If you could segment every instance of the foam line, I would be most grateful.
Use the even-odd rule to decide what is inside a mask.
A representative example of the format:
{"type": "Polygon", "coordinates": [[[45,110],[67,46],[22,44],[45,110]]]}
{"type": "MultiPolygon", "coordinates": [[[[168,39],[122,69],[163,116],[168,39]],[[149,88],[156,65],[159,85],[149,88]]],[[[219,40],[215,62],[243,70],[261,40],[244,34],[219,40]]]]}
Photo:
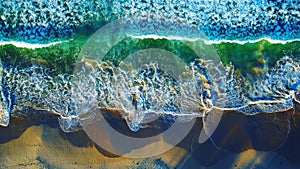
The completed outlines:
{"type": "MultiPolygon", "coordinates": [[[[226,43],[234,43],[238,44],[243,45],[247,43],[257,43],[261,41],[267,41],[272,44],[283,44],[295,42],[300,42],[300,39],[280,40],[274,39],[267,37],[251,40],[228,40],[224,39],[218,40],[209,40],[202,38],[188,38],[177,36],[162,36],[151,34],[150,35],[138,36],[129,35],[131,36],[129,37],[140,39],[164,39],[173,40],[192,41],[190,42],[197,41],[204,41],[204,43],[208,45],[226,43]]],[[[9,45],[13,45],[19,48],[36,49],[41,48],[45,48],[63,43],[71,41],[73,39],[69,39],[71,40],[60,41],[43,44],[30,43],[19,41],[0,41],[0,46],[9,45]]]]}
{"type": "Polygon", "coordinates": [[[294,42],[300,42],[300,39],[296,39],[284,40],[273,39],[269,37],[265,37],[251,40],[228,40],[224,39],[218,40],[209,40],[202,38],[188,38],[176,36],[164,36],[149,34],[151,35],[137,36],[131,36],[131,37],[139,39],[166,39],[173,40],[192,41],[204,41],[204,43],[209,45],[213,44],[230,43],[234,43],[238,44],[243,45],[247,43],[256,43],[262,41],[267,41],[272,44],[284,44],[294,42]]]}
{"type": "Polygon", "coordinates": [[[260,38],[252,40],[205,40],[205,43],[208,44],[213,44],[230,43],[236,43],[242,45],[246,44],[247,43],[256,43],[262,41],[267,41],[272,44],[284,44],[294,42],[299,42],[300,40],[300,39],[281,40],[274,39],[267,37],[262,37],[264,38],[260,38]]]}
{"type": "Polygon", "coordinates": [[[26,48],[31,49],[44,48],[52,46],[66,42],[68,42],[71,40],[67,40],[65,41],[61,41],[53,42],[45,44],[40,44],[28,43],[20,41],[0,41],[0,46],[7,45],[13,45],[19,48],[26,48]]]}

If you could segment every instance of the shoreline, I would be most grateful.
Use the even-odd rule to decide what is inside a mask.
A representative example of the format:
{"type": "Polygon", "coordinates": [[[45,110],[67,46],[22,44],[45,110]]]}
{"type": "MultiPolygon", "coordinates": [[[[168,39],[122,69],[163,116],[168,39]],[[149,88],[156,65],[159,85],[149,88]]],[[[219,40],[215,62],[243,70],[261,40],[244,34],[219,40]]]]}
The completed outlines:
{"type": "MultiPolygon", "coordinates": [[[[254,116],[246,116],[237,112],[228,112],[223,115],[219,125],[211,138],[202,144],[197,143],[197,139],[202,128],[203,123],[201,118],[197,118],[196,122],[186,137],[174,148],[167,152],[167,156],[163,155],[158,157],[146,159],[136,159],[134,165],[128,164],[128,161],[132,162],[132,159],[125,159],[109,153],[94,144],[87,136],[84,131],[76,131],[72,133],[64,133],[59,127],[58,114],[49,114],[45,111],[35,112],[24,114],[16,114],[12,116],[12,123],[7,127],[0,127],[2,138],[0,141],[0,147],[2,154],[0,157],[0,161],[6,159],[8,164],[19,163],[26,164],[34,163],[35,167],[50,163],[59,168],[80,167],[88,164],[89,160],[87,160],[90,155],[95,159],[91,168],[97,168],[97,164],[109,162],[112,166],[114,160],[121,160],[120,166],[127,165],[133,167],[137,167],[136,163],[151,165],[155,159],[161,159],[172,168],[176,167],[183,168],[193,160],[193,165],[209,168],[216,168],[222,164],[234,167],[236,165],[239,167],[251,164],[248,160],[259,159],[261,154],[270,155],[277,159],[279,158],[282,162],[277,161],[278,165],[287,164],[291,166],[300,165],[298,156],[293,153],[297,153],[300,148],[300,145],[295,138],[299,135],[300,127],[300,106],[297,104],[293,115],[292,111],[270,114],[262,114],[254,116]],[[9,159],[10,152],[16,143],[21,149],[14,153],[33,153],[35,159],[17,160],[17,156],[13,157],[16,161],[9,159]],[[75,153],[62,153],[66,149],[71,152],[74,151],[80,151],[87,156],[82,159],[75,153]],[[47,158],[54,155],[69,160],[65,162],[54,159],[47,161],[47,158]],[[250,152],[251,158],[242,162],[250,152]],[[83,163],[75,163],[72,156],[83,163]],[[289,131],[284,129],[288,129],[288,124],[290,127],[289,131]],[[180,156],[175,158],[178,152],[180,156]],[[36,145],[32,139],[35,139],[36,145]],[[62,154],[55,155],[58,152],[62,154]],[[36,154],[32,152],[40,152],[36,154]],[[289,150],[293,149],[292,153],[289,150]],[[50,151],[50,155],[46,156],[47,155],[50,151]],[[62,145],[58,146],[60,142],[62,145]],[[165,159],[171,160],[171,162],[165,159]]],[[[108,111],[106,115],[110,124],[121,133],[132,136],[144,137],[148,137],[162,130],[151,128],[146,128],[134,133],[128,128],[124,119],[120,118],[118,113],[108,111]]],[[[262,163],[264,158],[255,162],[262,163]]],[[[163,122],[158,122],[159,125],[163,125],[163,122]]]]}
{"type": "MultiPolygon", "coordinates": [[[[210,141],[214,148],[236,153],[244,151],[250,148],[254,148],[258,150],[267,151],[278,151],[289,141],[298,141],[296,140],[288,140],[291,135],[297,135],[296,131],[300,130],[300,105],[295,105],[294,109],[286,111],[269,114],[269,113],[260,114],[253,116],[248,116],[235,111],[228,111],[223,114],[220,122],[210,141]],[[268,135],[273,137],[264,137],[268,135]],[[227,140],[224,142],[223,138],[227,140]]],[[[52,114],[46,111],[40,111],[32,109],[28,109],[29,113],[24,113],[24,111],[13,112],[11,117],[12,121],[8,127],[0,127],[1,132],[3,136],[0,142],[2,144],[9,142],[21,136],[23,132],[32,126],[45,125],[55,128],[63,133],[59,126],[58,114],[52,114]]],[[[119,113],[108,110],[106,110],[104,115],[109,124],[114,126],[115,129],[121,133],[136,137],[147,137],[162,132],[168,127],[165,121],[156,120],[150,123],[148,128],[144,128],[136,132],[132,132],[128,127],[125,120],[121,117],[119,113]]],[[[196,122],[188,135],[178,146],[183,148],[188,151],[192,151],[192,147],[199,146],[199,143],[195,140],[202,129],[203,123],[202,118],[197,118],[196,122]]],[[[84,131],[81,130],[65,134],[74,136],[84,131]]],[[[181,122],[185,124],[190,122],[181,122]]]]}

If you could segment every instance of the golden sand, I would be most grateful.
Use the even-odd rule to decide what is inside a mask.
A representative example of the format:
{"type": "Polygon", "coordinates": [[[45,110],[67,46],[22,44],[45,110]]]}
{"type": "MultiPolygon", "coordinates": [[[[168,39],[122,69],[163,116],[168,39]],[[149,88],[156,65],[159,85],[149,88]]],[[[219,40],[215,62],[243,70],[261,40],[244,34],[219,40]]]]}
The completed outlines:
{"type": "MultiPolygon", "coordinates": [[[[87,146],[76,146],[66,139],[61,136],[57,128],[51,128],[47,126],[32,126],[27,129],[20,137],[0,145],[0,168],[28,168],[32,169],[41,168],[109,168],[128,168],[137,167],[143,159],[131,159],[123,157],[108,157],[101,154],[92,143],[87,146]]],[[[161,159],[171,167],[175,167],[180,159],[187,153],[183,149],[176,147],[159,156],[147,159],[149,161],[157,159],[161,159]]],[[[154,148],[150,146],[149,148],[154,148]]]]}

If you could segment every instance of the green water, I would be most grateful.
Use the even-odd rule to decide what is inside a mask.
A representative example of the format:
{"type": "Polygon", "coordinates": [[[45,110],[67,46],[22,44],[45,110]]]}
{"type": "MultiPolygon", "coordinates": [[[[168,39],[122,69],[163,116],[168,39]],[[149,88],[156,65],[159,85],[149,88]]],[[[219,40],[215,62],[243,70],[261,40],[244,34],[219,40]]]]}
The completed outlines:
{"type": "MultiPolygon", "coordinates": [[[[284,44],[273,44],[265,40],[254,43],[239,44],[235,43],[227,43],[213,44],[213,46],[216,50],[220,58],[224,65],[231,64],[245,76],[250,75],[255,75],[263,71],[267,68],[272,68],[279,59],[285,56],[296,59],[300,59],[300,42],[297,41],[284,44]]],[[[86,36],[77,36],[77,38],[48,47],[33,49],[23,48],[19,48],[12,45],[4,45],[0,46],[0,60],[6,65],[17,66],[20,68],[25,68],[29,65],[37,64],[52,69],[57,73],[72,73],[75,64],[79,56],[81,49],[88,39],[86,36]]],[[[192,50],[183,42],[178,40],[158,39],[138,39],[129,37],[124,39],[110,49],[105,58],[114,62],[118,62],[137,51],[142,49],[155,48],[163,49],[173,53],[188,63],[197,57],[193,50],[192,50]]]]}

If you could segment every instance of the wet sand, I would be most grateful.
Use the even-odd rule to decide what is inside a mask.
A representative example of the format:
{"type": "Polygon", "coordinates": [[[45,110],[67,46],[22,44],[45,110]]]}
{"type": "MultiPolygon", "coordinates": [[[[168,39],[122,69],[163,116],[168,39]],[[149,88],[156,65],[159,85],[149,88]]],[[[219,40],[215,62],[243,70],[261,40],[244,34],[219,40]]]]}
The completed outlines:
{"type": "Polygon", "coordinates": [[[52,128],[46,125],[41,125],[37,126],[32,126],[26,129],[24,133],[19,137],[0,145],[0,168],[33,168],[31,169],[40,168],[80,168],[135,168],[138,166],[149,168],[153,168],[158,160],[166,164],[171,168],[175,167],[177,164],[186,153],[184,149],[177,147],[168,152],[167,152],[160,156],[146,159],[132,159],[121,157],[108,157],[100,153],[91,141],[85,138],[87,136],[83,133],[77,133],[74,135],[70,135],[63,133],[56,128],[52,128]]]}
{"type": "MultiPolygon", "coordinates": [[[[300,157],[298,154],[300,147],[299,141],[300,137],[300,118],[299,105],[296,105],[296,111],[284,112],[280,112],[272,114],[264,114],[253,116],[246,116],[236,112],[225,112],[216,131],[209,140],[200,145],[197,141],[202,125],[201,119],[197,120],[192,130],[180,144],[164,154],[154,157],[143,159],[132,159],[116,156],[107,152],[94,144],[83,131],[71,133],[63,133],[59,127],[56,115],[48,115],[44,111],[35,112],[30,119],[18,112],[13,115],[9,127],[1,127],[0,130],[1,135],[0,140],[0,168],[105,168],[208,168],[216,169],[221,168],[300,168],[300,157]],[[290,124],[289,134],[287,128],[290,124]],[[288,118],[291,123],[286,123],[288,118]]],[[[124,121],[113,118],[114,126],[123,133],[129,132],[124,121]]],[[[148,150],[151,151],[151,145],[148,150]]]]}

